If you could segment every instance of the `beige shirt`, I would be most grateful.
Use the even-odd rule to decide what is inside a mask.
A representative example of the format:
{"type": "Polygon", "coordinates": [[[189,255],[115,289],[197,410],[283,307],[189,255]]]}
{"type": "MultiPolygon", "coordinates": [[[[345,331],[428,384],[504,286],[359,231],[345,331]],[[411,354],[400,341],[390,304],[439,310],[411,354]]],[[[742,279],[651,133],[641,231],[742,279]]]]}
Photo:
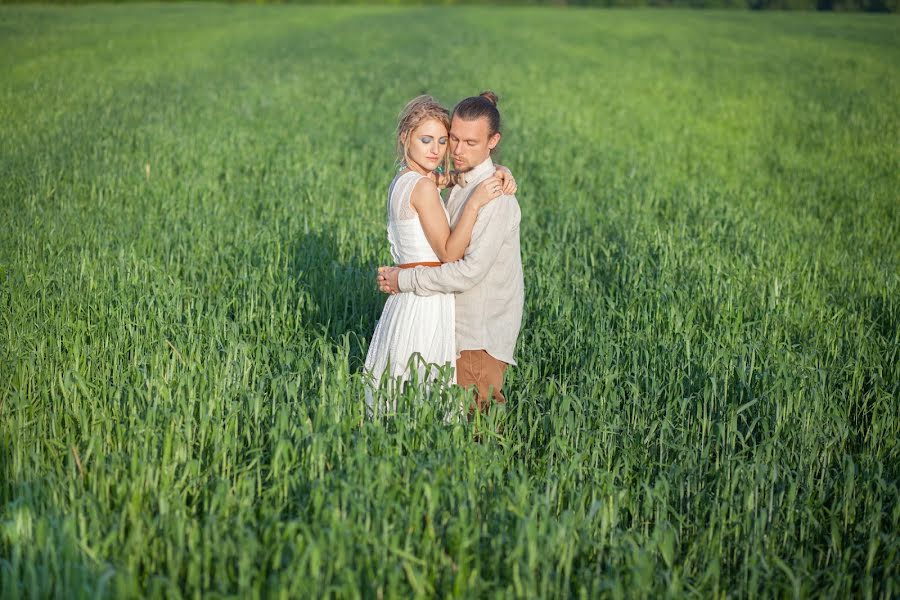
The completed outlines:
{"type": "MultiPolygon", "coordinates": [[[[474,228],[471,241],[462,259],[433,268],[420,267],[402,270],[399,274],[399,287],[401,291],[424,296],[440,293],[456,293],[456,331],[457,351],[482,349],[495,358],[514,365],[514,350],[521,324],[524,299],[524,287],[520,248],[520,209],[515,196],[504,194],[480,210],[474,228]]],[[[479,183],[491,175],[495,169],[492,160],[488,159],[467,173],[465,185],[453,187],[447,202],[451,226],[455,226],[472,192],[479,183]]]]}

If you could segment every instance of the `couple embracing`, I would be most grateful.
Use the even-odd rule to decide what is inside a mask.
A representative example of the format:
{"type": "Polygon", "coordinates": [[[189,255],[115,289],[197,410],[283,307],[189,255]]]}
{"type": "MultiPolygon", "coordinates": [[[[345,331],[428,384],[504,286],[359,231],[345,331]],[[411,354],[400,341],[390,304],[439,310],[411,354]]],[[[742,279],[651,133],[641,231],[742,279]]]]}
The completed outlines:
{"type": "MultiPolygon", "coordinates": [[[[455,364],[454,383],[473,391],[476,409],[487,410],[492,400],[503,403],[502,384],[507,365],[514,364],[514,350],[522,319],[524,289],[519,237],[520,209],[514,194],[517,186],[509,170],[494,164],[490,156],[500,141],[500,115],[493,91],[459,101],[452,114],[429,96],[420,96],[409,102],[400,115],[396,136],[400,169],[387,191],[388,235],[394,267],[379,267],[377,280],[380,291],[390,294],[373,335],[364,366],[367,374],[376,385],[383,377],[403,381],[415,376],[420,381],[437,378],[437,367],[455,364]],[[451,188],[445,203],[439,191],[451,188]],[[456,171],[447,175],[451,157],[456,171]]],[[[377,414],[383,407],[375,407],[371,394],[366,394],[369,411],[377,414]]]]}

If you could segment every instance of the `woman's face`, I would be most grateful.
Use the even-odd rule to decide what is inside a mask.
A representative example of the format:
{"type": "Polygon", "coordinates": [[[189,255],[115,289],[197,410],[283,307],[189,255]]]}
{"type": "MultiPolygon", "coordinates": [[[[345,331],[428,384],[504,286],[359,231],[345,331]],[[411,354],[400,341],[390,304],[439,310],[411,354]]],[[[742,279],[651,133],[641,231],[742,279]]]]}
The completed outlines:
{"type": "Polygon", "coordinates": [[[446,128],[439,120],[430,119],[422,123],[411,132],[408,146],[407,157],[409,162],[408,166],[418,171],[427,172],[433,171],[442,163],[448,146],[448,132],[446,128]]]}

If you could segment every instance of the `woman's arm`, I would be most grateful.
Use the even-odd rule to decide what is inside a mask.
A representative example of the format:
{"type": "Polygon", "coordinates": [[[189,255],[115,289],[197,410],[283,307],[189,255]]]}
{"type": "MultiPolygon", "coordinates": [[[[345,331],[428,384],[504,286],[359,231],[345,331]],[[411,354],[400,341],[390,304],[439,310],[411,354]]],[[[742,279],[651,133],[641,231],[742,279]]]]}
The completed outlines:
{"type": "Polygon", "coordinates": [[[502,187],[498,177],[490,177],[478,185],[468,200],[455,227],[451,232],[436,185],[430,179],[424,178],[416,183],[411,196],[410,203],[417,213],[428,241],[441,262],[452,262],[462,258],[470,241],[479,210],[494,199],[502,195],[502,187]]]}

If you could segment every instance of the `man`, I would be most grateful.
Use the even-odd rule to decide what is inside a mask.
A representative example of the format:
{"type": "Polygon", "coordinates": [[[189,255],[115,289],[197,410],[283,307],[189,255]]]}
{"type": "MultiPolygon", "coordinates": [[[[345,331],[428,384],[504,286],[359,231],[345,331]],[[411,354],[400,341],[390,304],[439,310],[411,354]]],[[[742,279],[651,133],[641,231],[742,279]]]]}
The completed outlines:
{"type": "MultiPolygon", "coordinates": [[[[377,280],[380,288],[385,293],[411,292],[425,296],[437,293],[456,293],[457,384],[466,388],[474,386],[476,407],[484,412],[490,405],[492,399],[503,404],[502,383],[508,365],[515,364],[514,350],[520,328],[524,301],[524,288],[519,239],[520,209],[515,196],[503,195],[480,210],[469,245],[462,259],[438,267],[406,269],[380,266],[377,280]]],[[[496,171],[490,154],[500,141],[500,114],[496,107],[497,97],[493,92],[485,92],[479,96],[464,99],[454,108],[449,137],[451,155],[459,177],[447,201],[451,226],[455,226],[472,192],[479,183],[496,171]]]]}

